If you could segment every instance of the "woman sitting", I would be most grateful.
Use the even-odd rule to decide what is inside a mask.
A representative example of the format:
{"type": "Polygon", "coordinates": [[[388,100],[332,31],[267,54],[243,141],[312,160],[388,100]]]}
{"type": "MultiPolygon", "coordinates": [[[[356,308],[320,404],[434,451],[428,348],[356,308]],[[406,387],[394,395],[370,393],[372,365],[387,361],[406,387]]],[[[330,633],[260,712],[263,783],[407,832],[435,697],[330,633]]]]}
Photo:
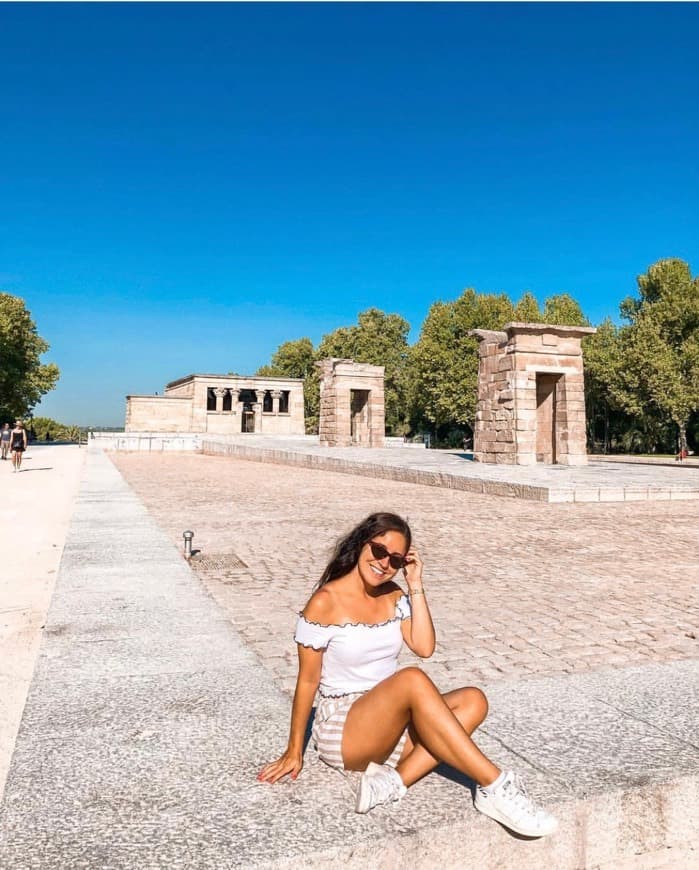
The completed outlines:
{"type": "Polygon", "coordinates": [[[299,670],[293,703],[288,747],[281,757],[263,768],[257,779],[273,783],[288,774],[295,780],[302,768],[304,734],[317,692],[319,698],[311,736],[322,760],[340,770],[362,771],[355,810],[364,814],[377,805],[399,800],[411,786],[443,761],[476,782],[474,807],[520,835],[538,837],[554,833],[558,821],[529,798],[515,773],[501,771],[476,745],[470,736],[486,717],[488,706],[484,693],[475,687],[459,688],[442,695],[428,676],[416,666],[397,670],[397,659],[403,642],[422,659],[432,655],[436,639],[422,578],[423,565],[406,522],[392,513],[373,513],[341,540],[298,621],[295,637],[298,646],[299,670]],[[407,596],[392,578],[402,569],[408,587],[407,596]]]}

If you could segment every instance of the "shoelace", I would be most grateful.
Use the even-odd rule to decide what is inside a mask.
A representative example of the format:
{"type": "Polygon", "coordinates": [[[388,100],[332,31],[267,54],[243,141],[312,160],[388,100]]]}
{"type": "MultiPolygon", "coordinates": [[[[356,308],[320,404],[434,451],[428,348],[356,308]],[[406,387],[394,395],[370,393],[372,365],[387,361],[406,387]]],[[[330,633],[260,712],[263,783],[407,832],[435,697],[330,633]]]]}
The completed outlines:
{"type": "Polygon", "coordinates": [[[394,783],[385,775],[377,775],[369,779],[370,789],[377,805],[381,803],[396,799],[394,783]]]}
{"type": "Polygon", "coordinates": [[[508,797],[516,808],[530,815],[535,816],[539,815],[541,811],[539,807],[535,804],[529,796],[520,775],[515,774],[512,778],[507,780],[503,785],[503,791],[508,797]]]}

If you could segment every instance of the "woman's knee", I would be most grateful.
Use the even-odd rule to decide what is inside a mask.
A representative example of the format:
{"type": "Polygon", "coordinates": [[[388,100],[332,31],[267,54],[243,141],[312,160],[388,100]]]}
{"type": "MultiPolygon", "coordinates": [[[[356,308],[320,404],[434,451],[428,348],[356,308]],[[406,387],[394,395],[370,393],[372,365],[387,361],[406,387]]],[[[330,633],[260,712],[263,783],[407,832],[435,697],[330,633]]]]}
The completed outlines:
{"type": "Polygon", "coordinates": [[[454,699],[455,702],[454,711],[458,716],[460,712],[470,720],[477,722],[479,724],[484,721],[488,713],[489,707],[487,698],[483,691],[476,687],[467,687],[457,690],[454,699]]]}
{"type": "Polygon", "coordinates": [[[396,676],[410,691],[437,691],[436,686],[427,674],[419,668],[414,666],[409,666],[399,671],[396,676]]]}

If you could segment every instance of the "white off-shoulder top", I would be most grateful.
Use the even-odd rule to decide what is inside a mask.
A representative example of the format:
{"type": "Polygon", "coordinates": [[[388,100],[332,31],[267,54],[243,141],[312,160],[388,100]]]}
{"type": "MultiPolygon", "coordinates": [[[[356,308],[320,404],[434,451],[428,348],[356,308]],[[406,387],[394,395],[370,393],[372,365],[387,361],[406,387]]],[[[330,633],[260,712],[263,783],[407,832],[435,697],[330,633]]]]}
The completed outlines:
{"type": "Polygon", "coordinates": [[[396,672],[398,655],[402,646],[401,621],[412,616],[409,598],[404,594],[398,599],[394,617],[380,624],[353,623],[326,625],[309,621],[301,614],[298,619],[294,640],[303,646],[325,651],[323,656],[319,691],[323,697],[335,697],[369,690],[382,680],[396,672]]]}

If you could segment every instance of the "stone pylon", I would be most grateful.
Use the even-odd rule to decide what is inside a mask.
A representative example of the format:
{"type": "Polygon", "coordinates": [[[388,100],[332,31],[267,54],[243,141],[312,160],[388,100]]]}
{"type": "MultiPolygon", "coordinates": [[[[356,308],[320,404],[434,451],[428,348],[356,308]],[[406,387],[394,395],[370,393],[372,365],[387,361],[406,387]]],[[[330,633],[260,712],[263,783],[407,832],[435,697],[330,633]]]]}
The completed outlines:
{"type": "Polygon", "coordinates": [[[479,338],[478,400],[474,435],[474,459],[483,462],[528,465],[538,462],[577,465],[587,464],[582,338],[596,332],[595,328],[562,326],[534,323],[508,323],[503,331],[473,330],[469,333],[479,338]]]}
{"type": "Polygon", "coordinates": [[[384,379],[384,367],[354,362],[350,359],[328,358],[315,364],[320,370],[320,405],[319,436],[321,446],[343,447],[348,446],[383,447],[385,430],[384,379]]]}

